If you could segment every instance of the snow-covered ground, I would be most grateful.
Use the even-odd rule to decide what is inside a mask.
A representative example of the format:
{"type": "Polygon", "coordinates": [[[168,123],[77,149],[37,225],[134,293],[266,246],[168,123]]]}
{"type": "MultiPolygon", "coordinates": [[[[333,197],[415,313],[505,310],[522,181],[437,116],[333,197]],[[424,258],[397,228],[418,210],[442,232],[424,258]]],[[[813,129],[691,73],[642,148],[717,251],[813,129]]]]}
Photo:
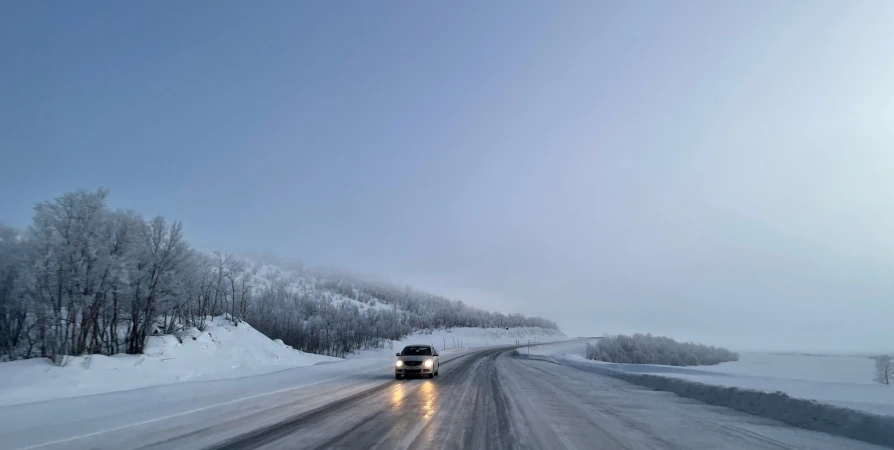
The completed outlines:
{"type": "Polygon", "coordinates": [[[128,355],[122,354],[111,356],[96,355],[66,358],[63,366],[57,366],[42,358],[0,363],[0,404],[5,405],[131,389],[187,381],[212,380],[250,376],[340,359],[297,351],[277,340],[271,340],[244,322],[237,326],[222,317],[212,319],[204,331],[193,330],[177,335],[154,336],[149,339],[143,355],[128,355]]]}
{"type": "MultiPolygon", "coordinates": [[[[439,409],[453,406],[459,410],[474,410],[478,396],[469,396],[466,387],[501,384],[471,382],[475,377],[490,371],[462,369],[498,361],[529,372],[527,376],[512,376],[513,370],[500,370],[508,388],[518,390],[511,398],[529,405],[546,405],[544,412],[532,411],[530,415],[541,431],[554,430],[557,436],[593,443],[614,434],[625,447],[646,447],[647,439],[670,437],[683,447],[743,448],[778,447],[781,440],[800,448],[820,448],[821,443],[830,448],[858,448],[830,436],[813,435],[810,442],[802,440],[810,433],[793,430],[752,416],[733,413],[670,396],[636,388],[600,375],[604,365],[581,358],[586,340],[568,340],[532,347],[530,351],[533,359],[555,359],[583,370],[532,361],[533,366],[519,366],[512,357],[498,360],[488,350],[474,357],[471,347],[533,342],[541,343],[566,337],[549,330],[527,329],[454,329],[415,334],[387,348],[328,363],[322,363],[237,379],[189,381],[114,392],[0,407],[0,449],[47,448],[130,448],[156,445],[160,448],[202,448],[269,425],[286,423],[304,412],[393,383],[392,361],[396,350],[408,343],[451,343],[453,338],[463,341],[464,348],[442,349],[447,377],[453,369],[459,374],[477,374],[461,383],[399,383],[384,392],[386,403],[371,396],[366,408],[348,409],[345,417],[356,421],[386,405],[402,402],[418,388],[419,398],[433,398],[439,409]],[[697,417],[686,416],[686,440],[662,429],[678,430],[681,418],[690,408],[701,411],[697,417]],[[459,390],[457,395],[446,394],[451,386],[459,390]],[[593,427],[587,424],[600,423],[605,428],[593,427]],[[551,419],[540,418],[547,410],[551,419]]],[[[803,427],[887,444],[890,426],[886,421],[854,421],[817,414],[806,408],[801,413],[776,419],[803,427]],[[805,425],[797,418],[815,418],[805,425]],[[847,428],[839,425],[853,422],[859,426],[847,428]],[[815,426],[817,416],[823,426],[815,426]]],[[[715,391],[725,389],[662,376],[636,376],[709,387],[715,391]]],[[[505,418],[486,408],[481,411],[491,423],[503,422],[505,418]]],[[[783,409],[780,404],[749,398],[747,405],[768,404],[773,411],[783,409]]],[[[395,414],[392,408],[383,420],[416,416],[395,414]]],[[[334,433],[309,427],[309,432],[334,433]]]]}
{"type": "MultiPolygon", "coordinates": [[[[792,397],[815,400],[835,405],[883,415],[894,415],[894,387],[873,383],[874,361],[865,356],[813,356],[789,354],[745,353],[740,355],[740,360],[711,366],[679,367],[655,365],[618,364],[593,361],[587,362],[616,370],[674,377],[708,384],[769,392],[783,392],[792,397]]],[[[532,353],[557,356],[563,354],[571,358],[583,360],[585,341],[579,341],[550,346],[532,347],[532,353]]]]}
{"type": "Polygon", "coordinates": [[[761,377],[780,378],[822,382],[873,385],[874,361],[866,356],[812,356],[788,354],[742,353],[739,361],[724,363],[713,366],[698,367],[707,372],[725,373],[748,377],[761,377]]]}
{"type": "Polygon", "coordinates": [[[873,383],[874,361],[864,356],[812,356],[765,354],[742,354],[739,361],[705,367],[689,368],[681,372],[661,370],[667,375],[705,383],[771,392],[780,391],[797,398],[812,399],[837,405],[878,414],[894,415],[894,386],[881,385],[873,383]]]}
{"type": "MultiPolygon", "coordinates": [[[[179,383],[111,393],[0,407],[0,449],[115,449],[140,448],[175,449],[206,448],[239,437],[272,435],[275,448],[365,447],[404,448],[438,448],[445,442],[465,442],[468,448],[486,448],[496,442],[508,447],[524,445],[542,448],[762,448],[869,449],[878,447],[792,428],[760,418],[677,398],[673,395],[639,388],[620,381],[554,364],[529,361],[486,350],[447,349],[441,379],[395,382],[390,364],[371,357],[303,367],[239,379],[179,383]],[[503,400],[510,407],[498,407],[503,400]]],[[[257,440],[246,443],[247,447],[261,444],[257,440]]]]}
{"type": "MultiPolygon", "coordinates": [[[[217,380],[246,377],[328,362],[344,364],[342,359],[297,351],[277,340],[271,340],[244,322],[236,326],[223,318],[215,318],[204,331],[152,337],[143,355],[130,355],[69,357],[61,368],[41,358],[0,363],[0,406],[126,390],[189,381],[217,380]]],[[[521,343],[566,340],[566,336],[559,331],[539,328],[482,329],[478,328],[454,328],[416,333],[400,341],[394,341],[385,348],[364,351],[347,358],[369,360],[364,369],[389,366],[397,351],[407,344],[432,344],[449,355],[452,349],[521,343]]]]}
{"type": "MultiPolygon", "coordinates": [[[[435,344],[445,361],[469,353],[473,347],[514,344],[516,340],[545,342],[568,338],[557,331],[536,328],[502,329],[457,328],[414,334],[383,349],[362,352],[345,360],[298,352],[267,338],[244,323],[234,328],[222,321],[207,330],[208,337],[187,338],[180,346],[172,336],[148,347],[151,354],[139,356],[93,357],[91,365],[85,365],[86,358],[74,358],[64,367],[56,367],[38,359],[0,364],[0,449],[48,445],[52,448],[82,448],[83,442],[103,442],[104,448],[132,447],[140,439],[152,440],[156,429],[171,427],[197,427],[254,414],[258,408],[266,408],[265,420],[276,422],[294,414],[294,404],[312,408],[393,380],[393,355],[408,343],[435,344]],[[136,427],[146,432],[148,436],[133,436],[132,431],[136,427]],[[466,348],[452,348],[454,338],[466,348]],[[185,362],[172,365],[172,356],[185,362]],[[287,364],[293,365],[282,370],[276,369],[287,364]]],[[[228,432],[236,433],[246,431],[234,426],[227,426],[228,432]]]]}

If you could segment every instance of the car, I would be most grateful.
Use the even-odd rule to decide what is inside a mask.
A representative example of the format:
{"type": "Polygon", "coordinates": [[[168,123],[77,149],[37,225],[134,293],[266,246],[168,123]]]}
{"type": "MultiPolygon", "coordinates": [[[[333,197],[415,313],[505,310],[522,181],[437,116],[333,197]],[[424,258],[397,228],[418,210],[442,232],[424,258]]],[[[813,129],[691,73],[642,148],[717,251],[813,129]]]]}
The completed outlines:
{"type": "Polygon", "coordinates": [[[407,345],[401,352],[396,354],[397,358],[395,365],[395,379],[401,379],[404,377],[417,375],[432,378],[439,375],[439,357],[438,353],[434,347],[430,345],[407,345]]]}

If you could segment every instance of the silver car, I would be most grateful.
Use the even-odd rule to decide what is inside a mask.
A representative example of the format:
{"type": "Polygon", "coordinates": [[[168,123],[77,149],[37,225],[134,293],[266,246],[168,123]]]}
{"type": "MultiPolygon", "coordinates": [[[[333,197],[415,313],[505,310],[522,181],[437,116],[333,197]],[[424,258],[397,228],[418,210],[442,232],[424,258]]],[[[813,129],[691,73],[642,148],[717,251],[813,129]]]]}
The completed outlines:
{"type": "Polygon", "coordinates": [[[432,378],[439,375],[439,356],[435,348],[429,345],[407,345],[401,352],[396,354],[398,358],[395,364],[395,379],[401,379],[405,376],[418,375],[425,376],[432,378]]]}

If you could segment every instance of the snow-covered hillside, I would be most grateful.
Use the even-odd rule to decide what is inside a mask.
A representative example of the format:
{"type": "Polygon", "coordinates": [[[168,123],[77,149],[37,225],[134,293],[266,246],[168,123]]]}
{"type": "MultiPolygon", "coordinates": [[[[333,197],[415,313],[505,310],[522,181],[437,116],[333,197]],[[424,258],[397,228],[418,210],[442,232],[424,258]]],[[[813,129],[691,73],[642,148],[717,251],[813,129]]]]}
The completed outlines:
{"type": "Polygon", "coordinates": [[[279,262],[265,262],[261,260],[248,258],[243,260],[247,271],[251,276],[251,284],[254,295],[260,295],[267,291],[282,287],[288,291],[302,297],[312,297],[331,301],[335,306],[344,305],[356,306],[361,309],[388,310],[394,308],[370,296],[363,296],[355,287],[341,286],[337,281],[329,280],[311,270],[305,270],[302,266],[298,265],[279,262]],[[361,297],[364,301],[356,299],[361,297]]]}
{"type": "MultiPolygon", "coordinates": [[[[415,332],[459,327],[476,328],[515,328],[526,327],[558,329],[555,323],[545,319],[483,310],[465,304],[461,301],[449,299],[408,287],[363,278],[335,270],[305,269],[299,265],[256,259],[243,260],[232,258],[227,263],[217,265],[224,271],[241,272],[226,277],[237,278],[251,288],[249,299],[239,317],[251,322],[263,334],[282,338],[284,342],[304,351],[342,357],[361,351],[382,348],[386,342],[399,340],[415,332]]],[[[215,253],[214,258],[218,261],[228,258],[215,253]]]]}
{"type": "Polygon", "coordinates": [[[186,240],[182,224],[158,217],[148,220],[130,210],[111,210],[107,204],[107,190],[73,192],[37,205],[31,226],[26,230],[0,228],[0,306],[0,361],[46,357],[60,363],[67,355],[141,355],[155,335],[172,334],[190,328],[205,330],[206,318],[225,315],[251,323],[256,330],[305,352],[341,357],[358,351],[382,347],[387,340],[398,340],[417,331],[453,327],[526,327],[559,328],[547,319],[478,309],[456,300],[397,284],[330,269],[308,269],[299,264],[279,262],[261,258],[251,260],[228,253],[193,250],[186,240]]]}
{"type": "MultiPolygon", "coordinates": [[[[536,327],[558,331],[558,325],[546,319],[485,310],[406,286],[358,276],[339,270],[306,268],[300,264],[193,249],[185,238],[183,224],[158,217],[147,219],[131,210],[108,208],[108,190],[76,191],[36,206],[33,220],[27,231],[0,226],[0,362],[0,404],[89,394],[170,383],[240,377],[294,368],[365,353],[386,357],[395,346],[419,333],[436,342],[432,331],[458,327],[503,329],[494,335],[468,330],[473,342],[505,342],[539,334],[523,328],[536,327]]],[[[458,338],[462,345],[472,345],[469,339],[458,338]]]]}

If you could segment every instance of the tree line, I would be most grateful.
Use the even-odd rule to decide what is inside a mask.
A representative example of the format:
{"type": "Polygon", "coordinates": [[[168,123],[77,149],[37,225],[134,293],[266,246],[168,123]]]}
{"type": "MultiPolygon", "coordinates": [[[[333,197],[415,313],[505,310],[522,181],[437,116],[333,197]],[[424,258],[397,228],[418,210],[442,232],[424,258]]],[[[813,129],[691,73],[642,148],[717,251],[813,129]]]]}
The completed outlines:
{"type": "Polygon", "coordinates": [[[263,333],[303,351],[338,356],[366,348],[380,347],[420,329],[463,326],[478,327],[505,327],[534,326],[557,328],[556,324],[544,319],[482,311],[459,302],[405,287],[363,280],[339,273],[311,270],[295,264],[293,273],[260,280],[257,265],[228,253],[196,251],[184,238],[182,224],[159,217],[147,219],[132,210],[108,208],[108,190],[69,192],[54,200],[36,204],[31,225],[23,230],[0,225],[0,360],[46,357],[59,363],[65,355],[141,353],[149,335],[167,334],[190,328],[204,329],[211,316],[227,315],[236,325],[246,320],[263,333]],[[308,289],[293,289],[296,280],[303,280],[308,289]]]}
{"type": "Polygon", "coordinates": [[[635,334],[631,336],[620,335],[604,337],[594,344],[588,343],[586,347],[587,358],[597,360],[616,363],[643,364],[654,364],[680,366],[712,365],[730,361],[738,361],[739,354],[723,348],[688,342],[678,342],[668,337],[656,336],[649,334],[635,334]]]}

